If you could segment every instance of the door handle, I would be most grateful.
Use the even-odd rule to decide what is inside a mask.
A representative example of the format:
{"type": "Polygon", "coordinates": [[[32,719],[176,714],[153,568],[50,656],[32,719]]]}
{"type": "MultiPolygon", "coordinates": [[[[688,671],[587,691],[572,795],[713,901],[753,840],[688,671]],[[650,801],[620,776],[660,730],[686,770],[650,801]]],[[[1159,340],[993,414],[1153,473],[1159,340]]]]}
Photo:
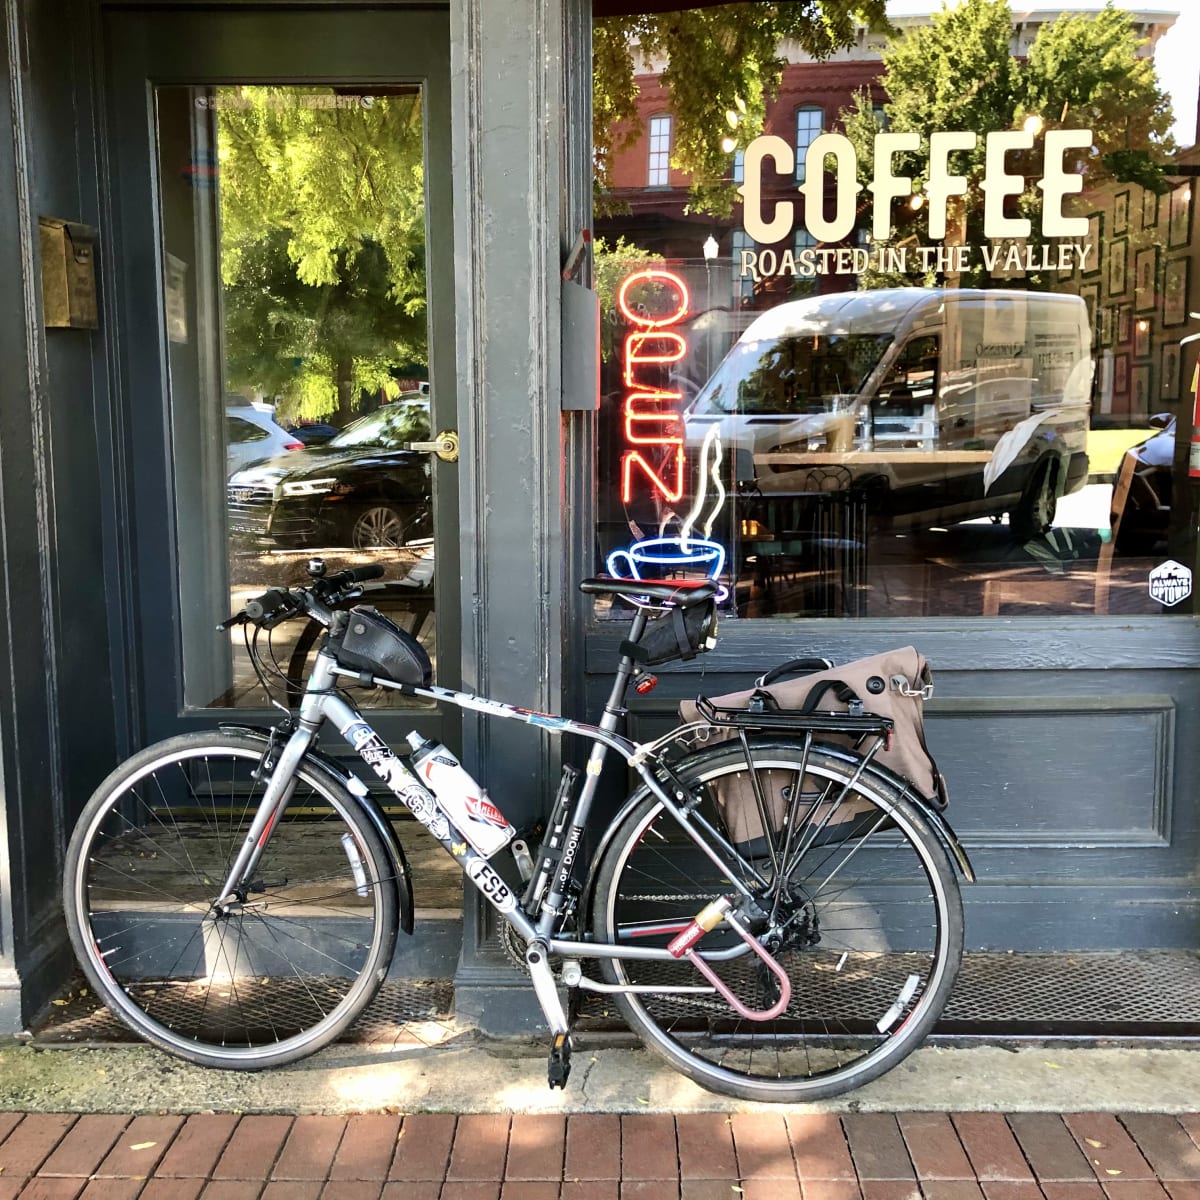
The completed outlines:
{"type": "Polygon", "coordinates": [[[457,431],[441,431],[436,435],[436,439],[431,441],[413,442],[407,443],[405,448],[412,451],[435,454],[443,461],[453,463],[457,461],[459,456],[459,436],[457,431]]]}

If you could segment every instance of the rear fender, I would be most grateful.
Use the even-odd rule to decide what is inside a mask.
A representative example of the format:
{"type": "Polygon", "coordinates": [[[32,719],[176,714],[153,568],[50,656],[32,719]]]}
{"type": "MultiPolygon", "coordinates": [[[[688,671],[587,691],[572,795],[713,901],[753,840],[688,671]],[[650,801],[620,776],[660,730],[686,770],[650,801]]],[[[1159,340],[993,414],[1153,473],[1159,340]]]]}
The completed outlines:
{"type": "MultiPolygon", "coordinates": [[[[414,929],[414,901],[410,869],[402,846],[391,823],[377,801],[369,793],[360,779],[345,770],[332,759],[318,750],[310,749],[305,757],[307,764],[331,781],[351,793],[381,839],[390,860],[397,887],[401,930],[411,935],[414,929]]],[[[257,727],[223,724],[221,728],[263,743],[265,749],[270,740],[270,732],[257,727]]]]}

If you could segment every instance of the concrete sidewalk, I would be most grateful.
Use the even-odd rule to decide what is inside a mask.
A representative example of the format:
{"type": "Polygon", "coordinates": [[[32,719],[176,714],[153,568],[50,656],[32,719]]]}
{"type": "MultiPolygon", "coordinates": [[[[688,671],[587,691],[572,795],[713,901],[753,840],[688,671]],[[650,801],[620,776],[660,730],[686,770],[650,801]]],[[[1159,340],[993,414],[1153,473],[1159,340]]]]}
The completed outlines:
{"type": "MultiPolygon", "coordinates": [[[[337,1044],[293,1065],[257,1073],[204,1070],[141,1045],[48,1050],[15,1042],[0,1043],[0,1111],[146,1114],[215,1111],[245,1113],[353,1113],[395,1109],[402,1112],[663,1113],[779,1111],[778,1106],[757,1106],[704,1091],[644,1050],[601,1037],[579,1037],[567,1089],[550,1092],[546,1083],[544,1042],[492,1040],[439,1023],[406,1025],[403,1040],[388,1044],[337,1044]]],[[[861,1112],[945,1111],[1058,1112],[1085,1111],[1187,1113],[1200,1109],[1200,1048],[993,1046],[952,1048],[926,1044],[884,1077],[841,1097],[788,1111],[861,1112]]]]}
{"type": "Polygon", "coordinates": [[[128,1116],[0,1113],[0,1197],[35,1200],[425,1200],[1195,1200],[1200,1194],[1200,1118],[1194,1115],[937,1113],[853,1114],[748,1113],[515,1115],[391,1114],[279,1116],[229,1114],[128,1116]]]}

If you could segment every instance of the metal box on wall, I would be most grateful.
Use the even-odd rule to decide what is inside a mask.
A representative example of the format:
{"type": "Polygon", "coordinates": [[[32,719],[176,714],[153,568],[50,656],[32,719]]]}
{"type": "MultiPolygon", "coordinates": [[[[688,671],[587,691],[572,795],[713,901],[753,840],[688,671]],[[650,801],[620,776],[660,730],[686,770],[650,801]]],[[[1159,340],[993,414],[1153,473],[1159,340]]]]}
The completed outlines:
{"type": "Polygon", "coordinates": [[[95,261],[95,247],[97,232],[93,227],[56,218],[41,216],[39,220],[44,323],[47,328],[98,329],[98,318],[95,261]]]}

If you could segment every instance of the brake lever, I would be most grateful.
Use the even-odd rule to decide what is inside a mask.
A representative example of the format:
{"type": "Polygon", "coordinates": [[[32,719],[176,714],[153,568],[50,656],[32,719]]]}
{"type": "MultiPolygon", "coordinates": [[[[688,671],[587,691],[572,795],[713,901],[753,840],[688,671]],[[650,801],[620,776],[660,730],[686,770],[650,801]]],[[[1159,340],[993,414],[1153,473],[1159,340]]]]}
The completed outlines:
{"type": "Polygon", "coordinates": [[[246,620],[244,611],[232,615],[227,619],[219,623],[215,626],[216,631],[221,632],[226,632],[236,625],[245,624],[246,620]]]}

